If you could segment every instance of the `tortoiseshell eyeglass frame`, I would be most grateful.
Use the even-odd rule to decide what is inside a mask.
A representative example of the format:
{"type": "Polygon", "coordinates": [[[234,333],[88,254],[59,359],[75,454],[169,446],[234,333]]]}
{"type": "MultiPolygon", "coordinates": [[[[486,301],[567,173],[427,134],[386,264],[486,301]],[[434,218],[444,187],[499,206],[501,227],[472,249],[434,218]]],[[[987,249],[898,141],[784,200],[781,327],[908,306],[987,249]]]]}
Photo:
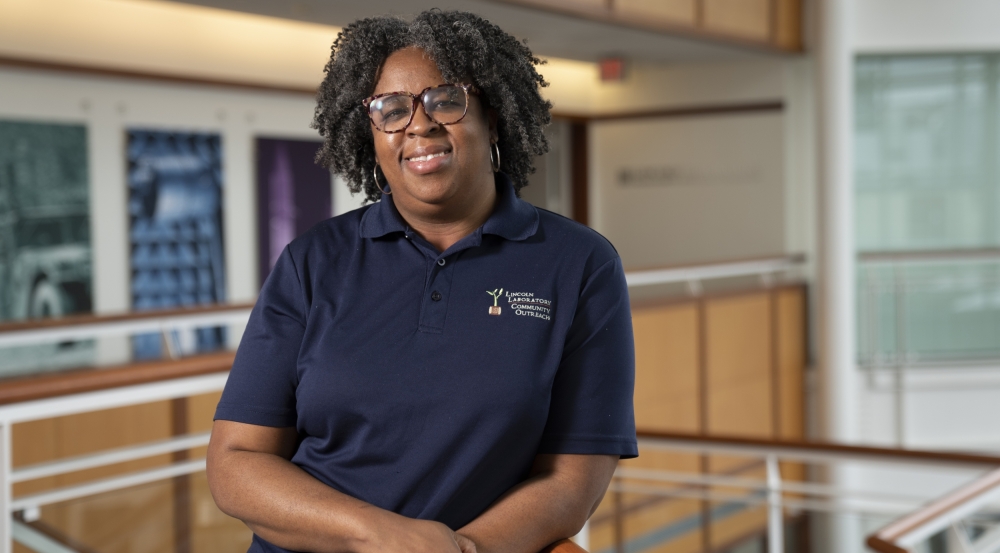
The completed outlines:
{"type": "Polygon", "coordinates": [[[427,87],[417,94],[412,94],[406,91],[388,92],[375,95],[365,98],[362,102],[370,120],[377,130],[389,134],[404,132],[411,122],[416,111],[418,103],[423,104],[422,98],[425,93],[436,88],[449,87],[454,87],[461,88],[465,94],[465,108],[462,115],[455,121],[448,123],[443,123],[434,119],[430,114],[427,114],[430,119],[441,125],[449,125],[458,123],[462,121],[467,113],[469,104],[468,97],[471,94],[480,95],[480,90],[471,84],[447,83],[427,87]],[[371,103],[380,98],[393,95],[401,95],[408,96],[412,99],[412,104],[409,118],[404,126],[398,130],[388,131],[381,129],[375,121],[371,111],[371,103]]]}

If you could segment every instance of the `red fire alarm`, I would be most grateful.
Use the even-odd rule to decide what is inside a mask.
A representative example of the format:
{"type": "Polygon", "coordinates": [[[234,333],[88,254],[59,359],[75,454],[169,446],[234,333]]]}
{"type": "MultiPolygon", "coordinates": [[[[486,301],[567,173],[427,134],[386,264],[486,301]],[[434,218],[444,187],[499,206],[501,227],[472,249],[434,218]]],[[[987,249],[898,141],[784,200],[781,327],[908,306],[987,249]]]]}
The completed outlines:
{"type": "Polygon", "coordinates": [[[625,77],[625,63],[623,59],[619,57],[615,57],[613,58],[606,58],[599,61],[601,81],[623,81],[625,77]]]}

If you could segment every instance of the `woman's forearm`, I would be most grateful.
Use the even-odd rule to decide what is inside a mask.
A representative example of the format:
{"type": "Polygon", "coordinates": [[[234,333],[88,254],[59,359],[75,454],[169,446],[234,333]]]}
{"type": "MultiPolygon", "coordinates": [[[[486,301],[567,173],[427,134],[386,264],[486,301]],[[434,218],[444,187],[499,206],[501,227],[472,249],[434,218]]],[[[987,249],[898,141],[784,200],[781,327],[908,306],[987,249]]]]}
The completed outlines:
{"type": "Polygon", "coordinates": [[[245,522],[260,538],[285,549],[314,553],[379,553],[387,551],[406,551],[410,553],[474,553],[474,545],[439,522],[411,519],[377,507],[331,488],[289,461],[297,441],[297,434],[293,428],[270,428],[226,421],[216,421],[209,446],[207,472],[210,489],[221,510],[245,522]]]}
{"type": "Polygon", "coordinates": [[[392,514],[330,488],[289,461],[274,454],[249,451],[231,450],[210,455],[208,468],[211,491],[219,507],[226,513],[245,522],[257,535],[271,543],[287,549],[320,553],[352,553],[370,550],[373,537],[371,529],[378,527],[380,519],[392,514]]]}
{"type": "Polygon", "coordinates": [[[530,478],[512,489],[476,519],[457,532],[469,538],[476,544],[478,553],[535,553],[555,541],[573,536],[580,530],[602,497],[617,464],[617,456],[577,455],[540,455],[530,478]]]}

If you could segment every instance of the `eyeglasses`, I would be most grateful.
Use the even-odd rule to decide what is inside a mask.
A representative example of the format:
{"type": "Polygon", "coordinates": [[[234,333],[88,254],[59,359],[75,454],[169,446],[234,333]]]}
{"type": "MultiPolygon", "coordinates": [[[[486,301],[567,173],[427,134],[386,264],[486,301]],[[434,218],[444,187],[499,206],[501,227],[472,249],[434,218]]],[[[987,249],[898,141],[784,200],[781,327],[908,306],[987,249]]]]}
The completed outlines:
{"type": "Polygon", "coordinates": [[[432,121],[442,125],[456,124],[463,119],[467,112],[469,94],[480,94],[477,88],[470,84],[442,84],[429,87],[415,95],[407,92],[392,92],[375,95],[365,99],[361,103],[367,108],[369,117],[376,129],[386,133],[397,133],[405,130],[412,121],[418,103],[422,104],[427,115],[432,121]]]}

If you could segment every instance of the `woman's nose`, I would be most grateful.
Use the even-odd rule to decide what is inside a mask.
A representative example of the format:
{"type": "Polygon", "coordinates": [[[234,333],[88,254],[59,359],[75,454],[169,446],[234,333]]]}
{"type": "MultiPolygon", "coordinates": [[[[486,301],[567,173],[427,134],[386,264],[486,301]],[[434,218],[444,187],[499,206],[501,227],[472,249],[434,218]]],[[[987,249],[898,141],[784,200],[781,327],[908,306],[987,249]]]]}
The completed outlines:
{"type": "Polygon", "coordinates": [[[440,124],[432,120],[427,114],[422,101],[417,106],[416,110],[413,115],[413,119],[407,129],[407,134],[418,135],[425,135],[434,132],[440,128],[440,124]]]}

